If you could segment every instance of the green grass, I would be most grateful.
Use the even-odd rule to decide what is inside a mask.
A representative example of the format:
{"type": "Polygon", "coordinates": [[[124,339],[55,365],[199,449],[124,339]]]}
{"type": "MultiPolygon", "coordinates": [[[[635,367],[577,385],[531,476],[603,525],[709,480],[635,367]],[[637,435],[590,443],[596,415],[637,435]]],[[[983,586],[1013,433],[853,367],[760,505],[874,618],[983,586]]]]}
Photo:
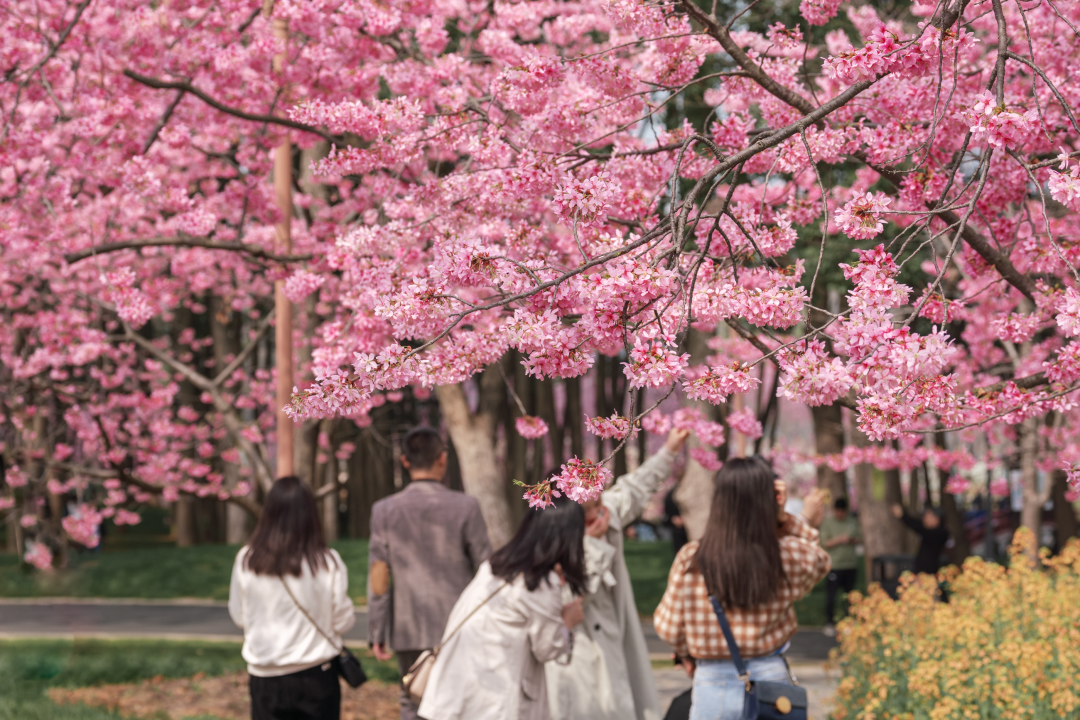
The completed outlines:
{"type": "MultiPolygon", "coordinates": [[[[244,669],[239,643],[76,640],[2,640],[0,644],[0,720],[116,720],[119,716],[101,709],[82,706],[57,706],[47,698],[49,687],[82,687],[105,684],[139,682],[159,675],[168,678],[189,677],[200,672],[213,676],[244,669]]],[[[392,683],[398,680],[396,662],[377,662],[365,649],[357,652],[369,677],[392,683]]]]}
{"type": "MultiPolygon", "coordinates": [[[[69,568],[48,573],[33,571],[21,565],[13,555],[0,553],[0,597],[85,597],[163,599],[184,597],[227,600],[232,566],[238,546],[202,545],[182,549],[169,544],[131,549],[107,549],[102,552],[73,553],[69,568]]],[[[674,555],[670,543],[626,541],[624,552],[635,594],[637,609],[642,615],[651,615],[662,598],[674,555]]],[[[358,602],[365,597],[368,542],[364,540],[341,540],[331,544],[341,555],[349,571],[349,594],[358,602]]],[[[806,597],[795,605],[801,625],[819,626],[824,624],[825,585],[823,581],[806,597]]],[[[866,590],[865,572],[860,568],[856,589],[866,590]]]]}
{"type": "Polygon", "coordinates": [[[639,614],[651,615],[659,603],[664,593],[671,565],[675,555],[670,542],[649,542],[628,541],[624,543],[624,554],[634,590],[635,600],[639,614]]]}
{"type": "MultiPolygon", "coordinates": [[[[220,545],[202,545],[184,548],[161,544],[161,546],[72,553],[68,568],[47,573],[34,571],[23,565],[12,554],[0,554],[0,597],[84,597],[162,599],[185,597],[224,600],[228,599],[230,576],[238,546],[220,545]]],[[[355,599],[362,599],[366,592],[367,540],[342,540],[331,544],[341,555],[349,571],[349,594],[355,599]]]]}

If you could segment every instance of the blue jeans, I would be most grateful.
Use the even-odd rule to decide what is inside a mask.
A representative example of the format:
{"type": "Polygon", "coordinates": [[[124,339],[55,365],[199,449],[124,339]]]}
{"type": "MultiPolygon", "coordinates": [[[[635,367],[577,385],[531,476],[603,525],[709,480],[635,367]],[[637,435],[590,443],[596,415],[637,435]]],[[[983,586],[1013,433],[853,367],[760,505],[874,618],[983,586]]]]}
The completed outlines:
{"type": "MultiPolygon", "coordinates": [[[[745,683],[739,679],[733,663],[729,660],[697,660],[693,681],[690,720],[740,720],[745,698],[745,683]]],[[[790,684],[786,663],[781,655],[745,660],[752,679],[756,681],[766,681],[790,684]]]]}

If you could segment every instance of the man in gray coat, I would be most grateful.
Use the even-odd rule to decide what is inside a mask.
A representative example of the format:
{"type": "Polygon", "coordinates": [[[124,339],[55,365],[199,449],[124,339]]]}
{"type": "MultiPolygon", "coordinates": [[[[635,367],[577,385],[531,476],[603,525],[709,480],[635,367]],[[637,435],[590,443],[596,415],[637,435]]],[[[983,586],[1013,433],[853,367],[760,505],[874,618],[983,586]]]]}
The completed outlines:
{"type": "Polygon", "coordinates": [[[583,603],[585,622],[575,630],[574,647],[569,666],[551,662],[545,664],[551,720],[661,720],[660,703],[623,553],[623,532],[640,514],[661,483],[670,475],[672,463],[688,436],[688,431],[675,429],[669,434],[664,447],[632,473],[622,476],[598,500],[585,503],[586,521],[585,554],[588,592],[583,603]]]}
{"type": "MultiPolygon", "coordinates": [[[[369,641],[376,658],[386,660],[396,653],[402,677],[423,651],[440,643],[449,614],[462,591],[471,581],[477,568],[492,554],[486,527],[476,500],[442,485],[447,467],[447,452],[440,435],[430,427],[417,427],[404,436],[402,463],[412,480],[402,491],[374,503],[372,510],[368,584],[369,622],[369,641]]],[[[402,720],[417,718],[417,707],[402,690],[400,703],[402,720]]]]}

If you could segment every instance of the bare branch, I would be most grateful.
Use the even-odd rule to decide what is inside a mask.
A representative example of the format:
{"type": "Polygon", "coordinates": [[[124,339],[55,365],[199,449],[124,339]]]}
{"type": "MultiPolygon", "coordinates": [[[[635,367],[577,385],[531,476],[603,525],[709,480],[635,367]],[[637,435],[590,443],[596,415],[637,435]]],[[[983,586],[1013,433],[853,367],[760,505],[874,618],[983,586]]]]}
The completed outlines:
{"type": "Polygon", "coordinates": [[[128,249],[151,247],[193,247],[240,252],[256,257],[277,262],[301,262],[313,259],[313,254],[275,255],[256,245],[244,243],[231,243],[215,242],[206,238],[186,237],[158,237],[108,243],[65,254],[63,259],[69,264],[73,264],[92,256],[128,249]]]}
{"type": "Polygon", "coordinates": [[[333,144],[343,144],[343,138],[331,134],[321,129],[285,118],[269,115],[255,114],[225,105],[194,86],[190,82],[174,81],[166,81],[141,75],[129,69],[125,69],[122,74],[138,82],[154,89],[172,89],[185,91],[194,95],[210,106],[222,112],[243,119],[251,121],[277,125],[315,134],[333,144]]]}

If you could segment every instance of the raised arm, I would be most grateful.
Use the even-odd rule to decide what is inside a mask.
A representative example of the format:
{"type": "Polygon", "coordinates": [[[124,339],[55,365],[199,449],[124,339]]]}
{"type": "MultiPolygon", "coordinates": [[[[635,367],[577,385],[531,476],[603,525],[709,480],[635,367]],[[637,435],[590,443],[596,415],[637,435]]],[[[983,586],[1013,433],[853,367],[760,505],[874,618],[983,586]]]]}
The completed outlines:
{"type": "Polygon", "coordinates": [[[663,480],[669,476],[673,460],[682,447],[689,434],[686,430],[673,429],[669,434],[664,447],[640,466],[636,471],[620,477],[610,489],[604,492],[602,502],[612,514],[612,519],[621,529],[638,517],[663,480]]]}

